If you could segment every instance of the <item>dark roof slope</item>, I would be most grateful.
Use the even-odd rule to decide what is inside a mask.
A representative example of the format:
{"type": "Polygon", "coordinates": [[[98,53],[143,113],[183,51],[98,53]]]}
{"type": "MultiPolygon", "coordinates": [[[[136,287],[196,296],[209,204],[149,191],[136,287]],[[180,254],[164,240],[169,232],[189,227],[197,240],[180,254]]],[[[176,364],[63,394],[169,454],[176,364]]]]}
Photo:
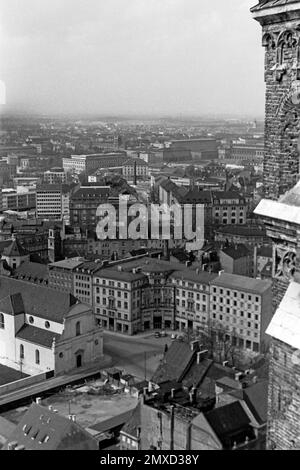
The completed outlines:
{"type": "Polygon", "coordinates": [[[230,404],[215,409],[209,412],[205,413],[205,417],[225,448],[231,447],[235,442],[239,443],[239,438],[241,434],[246,437],[251,431],[250,420],[239,401],[237,401],[230,404]]]}
{"type": "Polygon", "coordinates": [[[248,406],[250,410],[259,423],[262,424],[267,422],[268,395],[268,380],[264,380],[244,389],[244,400],[248,406]]]}
{"type": "Polygon", "coordinates": [[[17,279],[24,280],[30,282],[43,282],[46,284],[48,281],[48,269],[47,265],[26,261],[17,268],[14,271],[13,277],[17,279]]]}
{"type": "Polygon", "coordinates": [[[53,339],[58,340],[62,336],[54,332],[38,328],[31,325],[25,324],[21,329],[16,335],[16,337],[22,340],[45,347],[50,349],[52,347],[53,339]]]}
{"type": "MultiPolygon", "coordinates": [[[[23,303],[24,305],[25,313],[45,319],[45,320],[54,321],[58,323],[63,323],[64,317],[69,311],[71,307],[77,303],[77,299],[71,294],[59,292],[43,286],[18,280],[12,278],[8,278],[4,276],[0,276],[0,301],[16,294],[21,294],[23,303]]],[[[3,306],[7,307],[8,311],[3,311],[3,313],[11,314],[10,302],[6,302],[3,306]]]]}
{"type": "Polygon", "coordinates": [[[121,414],[112,417],[98,423],[90,427],[90,429],[99,433],[100,434],[107,432],[116,428],[118,428],[124,426],[124,424],[128,422],[131,417],[134,410],[135,409],[131,409],[121,414]]]}
{"type": "Polygon", "coordinates": [[[28,255],[27,251],[25,250],[17,239],[16,239],[12,241],[10,245],[3,249],[3,256],[8,257],[22,257],[28,255]]]}
{"type": "Polygon", "coordinates": [[[17,293],[8,296],[0,300],[0,312],[8,314],[13,316],[25,313],[25,308],[23,302],[23,300],[21,294],[17,293]]]}
{"type": "Polygon", "coordinates": [[[136,439],[139,437],[139,429],[141,425],[141,402],[139,402],[137,406],[133,411],[131,415],[131,416],[122,429],[122,433],[123,433],[136,439]]]}
{"type": "Polygon", "coordinates": [[[77,423],[51,411],[47,408],[34,403],[25,414],[10,437],[5,444],[3,450],[8,450],[8,444],[15,441],[19,446],[23,445],[26,450],[98,450],[98,444],[96,440],[77,423]]]}
{"type": "Polygon", "coordinates": [[[224,247],[221,251],[226,255],[235,260],[245,257],[250,256],[250,252],[246,246],[244,245],[238,245],[237,247],[233,246],[225,248],[224,247]]]}
{"type": "Polygon", "coordinates": [[[187,343],[179,341],[174,341],[169,348],[161,364],[156,371],[152,377],[152,381],[157,384],[168,381],[175,381],[179,382],[183,375],[186,371],[192,360],[195,354],[195,352],[191,350],[191,346],[187,343]]]}

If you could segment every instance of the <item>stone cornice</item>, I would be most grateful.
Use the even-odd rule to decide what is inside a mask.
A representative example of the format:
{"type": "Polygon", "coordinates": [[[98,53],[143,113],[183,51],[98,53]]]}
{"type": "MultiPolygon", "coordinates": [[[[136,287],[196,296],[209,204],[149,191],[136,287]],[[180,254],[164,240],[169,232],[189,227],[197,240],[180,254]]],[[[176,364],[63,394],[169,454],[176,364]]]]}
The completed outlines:
{"type": "Polygon", "coordinates": [[[269,2],[264,5],[252,7],[251,11],[254,19],[260,23],[263,26],[271,24],[280,23],[289,21],[300,20],[300,1],[295,1],[287,4],[280,4],[279,1],[277,5],[276,4],[277,2],[269,2]]]}

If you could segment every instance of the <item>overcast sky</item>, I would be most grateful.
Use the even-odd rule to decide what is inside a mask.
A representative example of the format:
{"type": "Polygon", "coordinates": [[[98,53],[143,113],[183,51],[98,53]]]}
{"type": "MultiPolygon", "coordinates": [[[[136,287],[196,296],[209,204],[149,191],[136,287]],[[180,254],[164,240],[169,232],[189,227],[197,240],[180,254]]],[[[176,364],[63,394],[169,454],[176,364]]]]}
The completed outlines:
{"type": "Polygon", "coordinates": [[[263,49],[261,45],[261,30],[259,24],[252,19],[249,8],[259,1],[250,0],[0,0],[0,78],[5,82],[7,109],[25,110],[50,113],[147,114],[238,114],[259,117],[264,111],[263,49]]]}

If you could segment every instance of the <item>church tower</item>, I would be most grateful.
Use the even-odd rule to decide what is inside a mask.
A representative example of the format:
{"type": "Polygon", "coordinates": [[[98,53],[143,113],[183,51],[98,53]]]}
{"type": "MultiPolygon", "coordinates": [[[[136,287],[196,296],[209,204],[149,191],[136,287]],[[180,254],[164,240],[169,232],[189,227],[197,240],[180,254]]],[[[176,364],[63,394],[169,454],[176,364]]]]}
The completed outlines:
{"type": "Polygon", "coordinates": [[[264,165],[264,185],[267,199],[261,201],[255,212],[265,223],[268,237],[273,241],[273,288],[274,316],[266,332],[271,336],[268,399],[268,423],[267,444],[268,448],[281,450],[300,449],[300,192],[299,173],[300,98],[300,0],[262,0],[251,10],[255,19],[263,26],[263,45],[266,49],[265,60],[266,104],[265,139],[266,151],[264,165]]]}
{"type": "Polygon", "coordinates": [[[265,150],[264,173],[264,184],[267,198],[276,200],[295,185],[299,178],[299,154],[297,146],[300,128],[300,0],[260,0],[259,4],[251,9],[253,17],[262,25],[262,43],[265,49],[266,112],[265,127],[265,150]]]}

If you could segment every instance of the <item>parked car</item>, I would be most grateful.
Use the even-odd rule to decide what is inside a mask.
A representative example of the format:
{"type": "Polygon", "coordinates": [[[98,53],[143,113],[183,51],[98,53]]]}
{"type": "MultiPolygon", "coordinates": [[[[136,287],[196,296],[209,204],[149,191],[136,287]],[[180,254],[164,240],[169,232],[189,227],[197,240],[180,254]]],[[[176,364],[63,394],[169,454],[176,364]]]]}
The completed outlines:
{"type": "Polygon", "coordinates": [[[154,336],[156,337],[154,338],[160,338],[161,337],[161,333],[157,331],[157,333],[156,331],[154,336]]]}
{"type": "Polygon", "coordinates": [[[166,337],[167,335],[166,331],[162,331],[161,333],[161,337],[166,337]]]}

